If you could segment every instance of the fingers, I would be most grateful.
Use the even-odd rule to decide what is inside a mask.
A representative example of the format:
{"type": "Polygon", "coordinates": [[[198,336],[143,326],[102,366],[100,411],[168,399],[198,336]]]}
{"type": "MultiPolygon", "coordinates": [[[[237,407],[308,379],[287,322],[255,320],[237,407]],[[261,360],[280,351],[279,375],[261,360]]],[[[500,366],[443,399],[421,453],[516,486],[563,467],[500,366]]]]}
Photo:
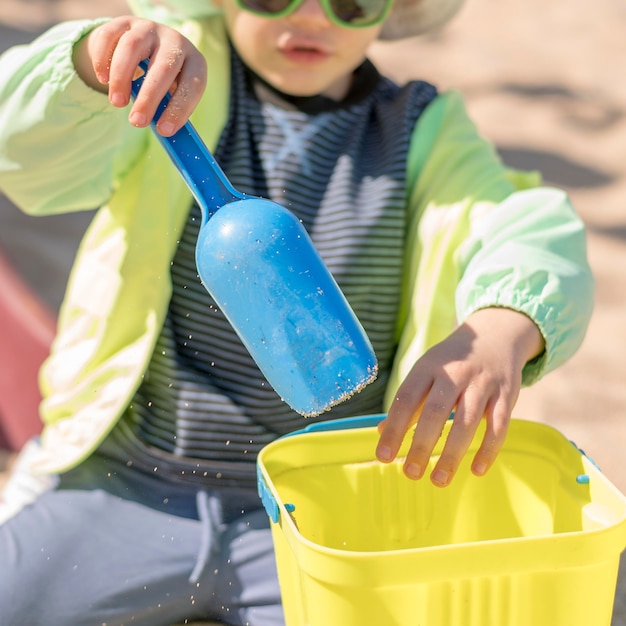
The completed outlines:
{"type": "Polygon", "coordinates": [[[129,113],[129,122],[138,127],[145,127],[151,122],[161,101],[167,93],[171,94],[170,102],[158,122],[157,129],[162,135],[171,136],[185,123],[200,100],[206,84],[206,64],[203,57],[188,40],[175,30],[150,21],[129,17],[122,17],[110,21],[94,31],[90,44],[90,52],[94,71],[99,81],[108,85],[109,100],[115,107],[124,107],[129,104],[131,97],[131,84],[140,61],[149,58],[149,72],[129,113]]]}
{"type": "Polygon", "coordinates": [[[162,135],[169,136],[173,134],[184,124],[200,101],[206,82],[206,67],[204,61],[194,58],[193,60],[187,59],[179,72],[169,104],[158,121],[157,128],[162,135]]]}
{"type": "Polygon", "coordinates": [[[92,33],[89,49],[94,70],[99,80],[104,84],[108,85],[109,99],[114,106],[126,106],[130,100],[130,86],[137,64],[142,60],[151,56],[158,44],[158,39],[156,30],[150,22],[129,17],[120,17],[102,25],[92,33]]]}
{"type": "Polygon", "coordinates": [[[405,435],[409,428],[415,424],[423,400],[426,396],[432,384],[432,379],[417,376],[414,383],[410,383],[413,377],[408,377],[399,388],[396,397],[389,410],[387,418],[380,423],[378,428],[380,436],[376,451],[376,455],[379,461],[386,463],[393,461],[396,457],[405,435]]]}
{"type": "MultiPolygon", "coordinates": [[[[473,388],[469,388],[459,401],[456,408],[451,428],[440,456],[431,474],[431,480],[436,486],[443,487],[448,485],[456,473],[461,462],[472,442],[485,410],[485,404],[484,397],[473,388]]],[[[431,455],[438,438],[429,442],[431,455]]],[[[415,438],[420,437],[420,433],[416,430],[415,438]]]]}
{"type": "Polygon", "coordinates": [[[472,468],[472,472],[478,476],[482,476],[490,469],[497,457],[505,441],[509,426],[511,413],[513,409],[513,403],[507,402],[505,398],[501,398],[495,404],[492,410],[487,410],[486,430],[480,447],[473,459],[472,468]]]}
{"type": "Polygon", "coordinates": [[[438,379],[433,385],[424,404],[416,426],[412,442],[408,452],[404,466],[404,472],[410,479],[418,479],[422,477],[429,463],[432,452],[440,437],[446,422],[454,408],[458,397],[458,391],[450,380],[438,379]]]}
{"type": "Polygon", "coordinates": [[[433,453],[450,416],[454,411],[454,417],[439,457],[430,475],[433,484],[440,487],[449,485],[472,444],[479,426],[484,419],[486,424],[485,431],[472,463],[472,472],[478,476],[484,475],[493,464],[504,442],[513,406],[517,395],[501,382],[497,384],[492,380],[479,380],[475,382],[454,382],[454,377],[439,375],[420,383],[421,378],[410,375],[400,389],[386,419],[379,426],[380,437],[376,452],[377,458],[383,462],[390,462],[397,456],[402,442],[410,428],[415,424],[415,428],[402,469],[409,479],[422,479],[430,464],[433,453]]]}

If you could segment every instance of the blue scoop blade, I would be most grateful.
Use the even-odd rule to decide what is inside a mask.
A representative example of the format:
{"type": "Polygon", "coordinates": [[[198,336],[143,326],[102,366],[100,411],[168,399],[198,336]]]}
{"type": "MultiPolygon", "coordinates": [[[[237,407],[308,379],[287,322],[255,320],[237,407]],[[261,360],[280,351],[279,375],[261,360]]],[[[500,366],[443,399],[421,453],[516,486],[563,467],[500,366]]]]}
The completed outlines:
{"type": "Polygon", "coordinates": [[[305,416],[316,415],[356,393],[376,377],[377,363],[372,347],[362,327],[330,273],[322,261],[301,223],[287,210],[273,202],[257,198],[227,204],[215,213],[201,230],[196,250],[196,263],[203,282],[276,392],[295,410],[305,416]]]}

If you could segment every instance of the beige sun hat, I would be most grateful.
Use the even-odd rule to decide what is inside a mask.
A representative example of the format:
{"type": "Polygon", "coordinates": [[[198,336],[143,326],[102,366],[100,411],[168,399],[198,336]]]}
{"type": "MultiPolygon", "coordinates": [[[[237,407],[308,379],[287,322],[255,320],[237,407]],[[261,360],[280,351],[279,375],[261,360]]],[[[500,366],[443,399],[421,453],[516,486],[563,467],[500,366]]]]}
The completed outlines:
{"type": "MultiPolygon", "coordinates": [[[[387,40],[401,39],[423,34],[439,29],[454,16],[463,4],[463,0],[395,0],[393,7],[381,31],[380,39],[387,40]]],[[[161,9],[189,18],[201,18],[217,14],[220,10],[208,0],[129,0],[128,4],[143,13],[152,13],[161,9]]]]}
{"type": "Polygon", "coordinates": [[[380,34],[380,39],[387,40],[395,40],[424,34],[442,28],[458,11],[462,5],[464,0],[396,0],[380,34]]]}

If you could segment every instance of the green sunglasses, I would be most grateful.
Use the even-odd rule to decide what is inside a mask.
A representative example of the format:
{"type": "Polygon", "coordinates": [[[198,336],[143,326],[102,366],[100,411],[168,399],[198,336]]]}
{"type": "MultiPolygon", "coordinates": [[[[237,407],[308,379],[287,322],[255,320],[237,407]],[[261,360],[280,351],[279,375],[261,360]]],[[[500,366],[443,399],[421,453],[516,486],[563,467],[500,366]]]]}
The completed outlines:
{"type": "MultiPolygon", "coordinates": [[[[332,22],[342,27],[357,28],[373,27],[384,22],[393,4],[393,0],[319,0],[326,15],[332,22]]],[[[243,10],[268,18],[282,18],[294,12],[305,0],[235,0],[238,7],[243,10]]]]}

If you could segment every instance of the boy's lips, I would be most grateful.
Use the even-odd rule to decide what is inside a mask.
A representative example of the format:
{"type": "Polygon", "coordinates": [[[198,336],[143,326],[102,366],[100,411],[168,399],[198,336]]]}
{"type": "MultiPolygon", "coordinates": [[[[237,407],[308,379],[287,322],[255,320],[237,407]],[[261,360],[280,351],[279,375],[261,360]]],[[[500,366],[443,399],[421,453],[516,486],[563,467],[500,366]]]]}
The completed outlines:
{"type": "Polygon", "coordinates": [[[330,55],[330,50],[321,42],[309,39],[301,38],[291,38],[279,45],[280,52],[289,60],[298,63],[316,63],[326,60],[330,55]]]}

